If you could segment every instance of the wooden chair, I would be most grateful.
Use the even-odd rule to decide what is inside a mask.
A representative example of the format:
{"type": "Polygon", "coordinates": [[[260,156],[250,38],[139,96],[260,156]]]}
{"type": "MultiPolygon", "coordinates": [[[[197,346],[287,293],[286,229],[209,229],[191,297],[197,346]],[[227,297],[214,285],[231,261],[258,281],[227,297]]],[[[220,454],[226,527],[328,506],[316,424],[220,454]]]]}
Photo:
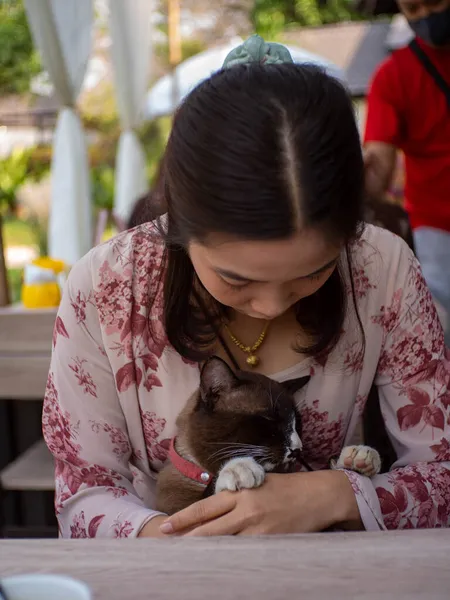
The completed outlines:
{"type": "Polygon", "coordinates": [[[50,359],[53,328],[56,310],[40,310],[32,311],[13,306],[0,308],[0,401],[2,412],[1,420],[4,435],[0,437],[0,517],[1,535],[24,537],[57,535],[53,515],[45,520],[53,523],[48,526],[43,519],[36,519],[35,513],[54,513],[47,508],[54,490],[53,460],[42,439],[40,422],[41,404],[45,389],[50,359]],[[12,522],[6,522],[5,513],[9,505],[13,514],[12,522]],[[27,504],[25,497],[33,498],[27,504]],[[30,520],[35,522],[34,527],[29,524],[30,520]],[[26,518],[27,513],[32,515],[31,519],[26,518]]]}

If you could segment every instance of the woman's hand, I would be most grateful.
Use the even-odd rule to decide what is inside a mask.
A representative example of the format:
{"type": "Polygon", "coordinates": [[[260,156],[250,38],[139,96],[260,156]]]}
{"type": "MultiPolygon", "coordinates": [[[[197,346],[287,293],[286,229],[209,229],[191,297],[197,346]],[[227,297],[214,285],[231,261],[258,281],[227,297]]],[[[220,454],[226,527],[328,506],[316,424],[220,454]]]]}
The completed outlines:
{"type": "Polygon", "coordinates": [[[168,518],[162,525],[161,531],[166,534],[194,536],[250,535],[305,533],[322,531],[336,524],[345,523],[348,528],[357,529],[362,527],[354,493],[346,474],[340,471],[318,471],[309,473],[281,474],[270,474],[261,488],[233,492],[223,492],[198,502],[168,518]]]}
{"type": "Polygon", "coordinates": [[[155,538],[163,538],[167,536],[162,533],[160,528],[162,524],[166,521],[167,517],[163,515],[159,515],[154,517],[147,523],[143,527],[139,533],[137,537],[140,538],[148,537],[155,538]]]}

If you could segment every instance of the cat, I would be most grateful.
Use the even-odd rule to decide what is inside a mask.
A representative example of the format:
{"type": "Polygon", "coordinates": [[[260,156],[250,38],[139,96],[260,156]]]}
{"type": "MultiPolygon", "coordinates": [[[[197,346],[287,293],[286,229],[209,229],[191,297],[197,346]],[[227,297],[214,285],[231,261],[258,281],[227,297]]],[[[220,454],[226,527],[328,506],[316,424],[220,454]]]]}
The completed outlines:
{"type": "MultiPolygon", "coordinates": [[[[223,360],[213,356],[204,365],[201,372],[199,388],[190,398],[177,419],[178,436],[172,441],[168,460],[159,475],[157,483],[156,509],[170,515],[209,495],[226,490],[234,491],[259,487],[264,482],[266,473],[283,473],[296,471],[302,460],[301,423],[293,395],[307,384],[311,377],[303,377],[279,383],[261,374],[244,371],[233,372],[223,360]]],[[[365,446],[350,446],[343,449],[333,468],[348,468],[371,477],[380,471],[380,459],[376,450],[365,446]]]]}

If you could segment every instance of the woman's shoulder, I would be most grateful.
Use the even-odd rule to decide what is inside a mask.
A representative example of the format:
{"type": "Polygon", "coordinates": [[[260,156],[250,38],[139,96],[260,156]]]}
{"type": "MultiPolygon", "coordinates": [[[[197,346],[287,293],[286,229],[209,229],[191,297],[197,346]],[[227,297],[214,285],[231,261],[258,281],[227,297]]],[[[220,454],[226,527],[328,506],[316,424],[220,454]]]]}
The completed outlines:
{"type": "Polygon", "coordinates": [[[383,270],[388,269],[397,268],[403,263],[409,263],[414,257],[413,253],[406,242],[397,235],[383,228],[370,224],[366,224],[362,235],[351,245],[352,260],[357,263],[363,263],[369,271],[379,264],[383,265],[383,270]]]}
{"type": "Polygon", "coordinates": [[[353,281],[357,298],[361,299],[365,297],[376,299],[383,302],[394,294],[405,282],[412,269],[416,269],[416,260],[410,248],[401,238],[387,230],[373,225],[366,225],[361,237],[353,243],[350,249],[353,281]]]}
{"type": "Polygon", "coordinates": [[[111,305],[115,302],[122,304],[129,302],[139,305],[144,305],[148,303],[149,295],[156,294],[163,266],[164,256],[164,241],[156,223],[144,224],[121,233],[106,242],[95,247],[74,265],[69,276],[69,287],[74,291],[95,298],[96,303],[111,305]]]}
{"type": "Polygon", "coordinates": [[[144,267],[149,275],[153,272],[155,268],[159,268],[164,251],[164,243],[162,235],[157,222],[146,223],[129,230],[123,232],[91,250],[91,266],[101,268],[106,261],[112,268],[122,270],[125,268],[132,268],[134,271],[144,267]]]}

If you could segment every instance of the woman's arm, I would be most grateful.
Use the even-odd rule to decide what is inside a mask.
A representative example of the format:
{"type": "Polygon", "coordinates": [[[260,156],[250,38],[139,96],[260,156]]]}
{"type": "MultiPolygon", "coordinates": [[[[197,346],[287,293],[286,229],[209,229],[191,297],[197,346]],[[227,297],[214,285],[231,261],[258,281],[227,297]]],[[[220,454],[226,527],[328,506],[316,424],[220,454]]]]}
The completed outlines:
{"type": "Polygon", "coordinates": [[[389,435],[396,450],[398,459],[389,473],[380,475],[371,480],[352,474],[348,474],[354,488],[364,523],[367,529],[384,527],[389,529],[447,527],[450,523],[450,350],[445,348],[442,329],[430,294],[425,284],[418,264],[406,248],[399,261],[397,281],[404,281],[394,291],[392,303],[374,317],[374,322],[383,328],[385,341],[379,361],[377,379],[381,409],[389,435]]]}
{"type": "Polygon", "coordinates": [[[137,536],[143,527],[158,513],[146,507],[137,495],[132,483],[132,475],[129,464],[131,449],[124,416],[120,406],[113,373],[104,349],[92,286],[89,254],[72,269],[59,310],[54,333],[52,358],[43,411],[43,429],[45,440],[55,459],[56,471],[56,509],[61,537],[122,537],[137,536]]]}
{"type": "Polygon", "coordinates": [[[161,532],[167,534],[198,536],[250,535],[285,534],[319,532],[334,526],[355,530],[363,528],[354,491],[343,471],[324,470],[312,472],[285,474],[268,474],[262,487],[234,492],[224,491],[197,502],[166,519],[162,519],[161,532]]]}

